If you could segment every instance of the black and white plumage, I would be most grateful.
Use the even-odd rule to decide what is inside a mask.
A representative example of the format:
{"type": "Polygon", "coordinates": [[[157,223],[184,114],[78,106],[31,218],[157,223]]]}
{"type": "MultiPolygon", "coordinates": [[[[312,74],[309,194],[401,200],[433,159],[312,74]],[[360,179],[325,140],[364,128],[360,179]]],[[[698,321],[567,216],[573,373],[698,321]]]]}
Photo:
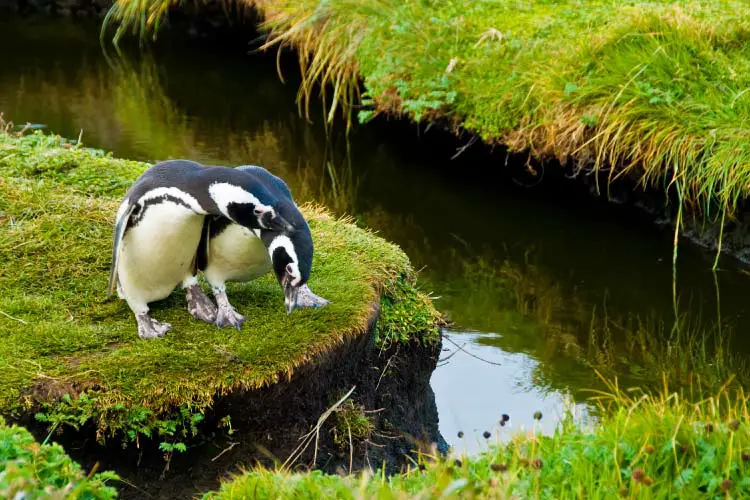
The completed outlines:
{"type": "MultiPolygon", "coordinates": [[[[221,327],[232,325],[239,329],[246,318],[238,313],[228,301],[225,284],[229,281],[249,281],[257,278],[272,270],[283,290],[286,309],[289,314],[297,307],[322,307],[330,302],[312,293],[307,284],[311,272],[314,247],[309,226],[293,200],[290,190],[283,180],[259,166],[242,166],[236,168],[255,182],[265,187],[276,201],[277,214],[294,227],[293,231],[275,231],[262,228],[252,230],[237,224],[223,216],[206,216],[197,257],[197,269],[203,272],[206,281],[210,284],[217,303],[216,324],[221,327]]],[[[198,307],[204,301],[189,290],[188,295],[188,309],[198,307]],[[198,299],[196,306],[190,305],[198,299]]]]}
{"type": "MultiPolygon", "coordinates": [[[[116,218],[108,296],[117,288],[118,296],[126,300],[136,317],[139,337],[144,338],[162,337],[172,328],[169,324],[156,321],[149,316],[149,303],[166,298],[180,283],[189,290],[200,290],[194,275],[196,254],[206,216],[220,215],[242,227],[258,230],[292,231],[292,227],[278,212],[275,198],[254,178],[229,167],[206,167],[196,162],[183,160],[170,160],[155,164],[141,175],[129,189],[118,210],[116,218]]],[[[211,320],[212,304],[198,301],[190,312],[204,320],[211,320]]]]}

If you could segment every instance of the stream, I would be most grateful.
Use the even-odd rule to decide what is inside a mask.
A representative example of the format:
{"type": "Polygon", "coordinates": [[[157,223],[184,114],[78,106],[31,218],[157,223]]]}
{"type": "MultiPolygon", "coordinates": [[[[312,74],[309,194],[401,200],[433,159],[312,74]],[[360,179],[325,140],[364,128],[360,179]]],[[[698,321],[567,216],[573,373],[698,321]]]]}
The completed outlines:
{"type": "MultiPolygon", "coordinates": [[[[550,433],[568,404],[584,417],[591,409],[585,391],[604,387],[588,363],[604,358],[608,377],[618,376],[622,383],[646,384],[655,382],[633,351],[630,333],[636,329],[656,344],[669,333],[674,316],[671,230],[654,225],[646,216],[555,183],[530,185],[501,174],[506,156],[474,154],[472,148],[450,159],[468,139],[455,140],[440,130],[385,119],[354,128],[347,143],[342,123],[326,132],[320,102],[312,105],[310,122],[299,115],[295,99],[300,78],[293,53],[282,56],[283,83],[277,74],[275,54],[250,54],[248,46],[163,36],[147,51],[124,57],[103,53],[96,24],[26,21],[0,24],[0,45],[4,50],[0,72],[0,110],[17,124],[30,122],[67,137],[81,136],[85,145],[112,151],[116,156],[153,162],[169,158],[187,158],[210,164],[260,164],[286,179],[298,201],[318,201],[337,214],[349,214],[405,249],[420,274],[420,281],[453,323],[445,332],[444,351],[431,382],[436,396],[441,434],[457,451],[473,453],[485,446],[484,430],[493,433],[491,439],[506,439],[510,431],[538,426],[550,433]],[[510,415],[507,425],[498,425],[503,413],[510,415]],[[536,423],[533,412],[542,411],[543,419],[536,423]]],[[[684,243],[679,248],[676,289],[679,302],[677,309],[696,328],[711,331],[718,323],[739,326],[748,323],[747,278],[730,259],[722,258],[719,273],[711,273],[714,254],[684,243]]],[[[750,348],[736,331],[730,350],[745,358],[750,357],[750,348]]]]}

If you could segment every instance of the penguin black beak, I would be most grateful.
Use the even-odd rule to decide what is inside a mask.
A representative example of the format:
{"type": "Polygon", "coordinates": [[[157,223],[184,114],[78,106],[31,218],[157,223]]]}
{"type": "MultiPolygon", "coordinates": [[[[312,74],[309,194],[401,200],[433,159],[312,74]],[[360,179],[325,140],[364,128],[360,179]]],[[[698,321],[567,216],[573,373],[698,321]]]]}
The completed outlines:
{"type": "Polygon", "coordinates": [[[288,221],[278,214],[274,214],[270,212],[263,213],[261,220],[262,224],[265,228],[269,230],[289,233],[294,231],[294,227],[288,221]]]}

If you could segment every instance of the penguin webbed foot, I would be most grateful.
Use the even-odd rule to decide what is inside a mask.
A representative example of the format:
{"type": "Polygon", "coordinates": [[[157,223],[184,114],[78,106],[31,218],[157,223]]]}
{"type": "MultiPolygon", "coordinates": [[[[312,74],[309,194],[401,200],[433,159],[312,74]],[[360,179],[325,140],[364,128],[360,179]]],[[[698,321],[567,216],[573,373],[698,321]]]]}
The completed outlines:
{"type": "Polygon", "coordinates": [[[217,307],[203,291],[199,285],[195,284],[187,288],[186,291],[187,305],[188,311],[194,318],[213,325],[217,319],[217,307]]]}
{"type": "Polygon", "coordinates": [[[307,284],[305,284],[299,288],[297,299],[297,307],[304,308],[320,308],[330,304],[330,301],[319,296],[312,292],[307,284]]]}
{"type": "Polygon", "coordinates": [[[227,326],[234,326],[239,332],[247,318],[236,311],[232,305],[227,303],[228,304],[222,304],[218,307],[216,317],[215,323],[219,328],[223,328],[227,326]]]}
{"type": "Polygon", "coordinates": [[[163,338],[167,332],[171,331],[172,327],[171,324],[164,322],[160,322],[152,318],[147,314],[136,315],[138,330],[138,334],[140,338],[145,339],[163,338]]]}

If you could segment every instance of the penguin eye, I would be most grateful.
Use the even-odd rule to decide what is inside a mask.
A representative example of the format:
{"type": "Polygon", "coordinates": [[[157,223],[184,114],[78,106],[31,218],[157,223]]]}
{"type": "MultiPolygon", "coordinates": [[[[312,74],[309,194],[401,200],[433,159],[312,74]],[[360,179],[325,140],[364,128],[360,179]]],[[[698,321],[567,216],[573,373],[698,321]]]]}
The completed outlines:
{"type": "Polygon", "coordinates": [[[257,216],[259,216],[263,214],[264,212],[262,209],[258,208],[254,208],[254,214],[257,216]]]}
{"type": "Polygon", "coordinates": [[[291,275],[293,275],[293,267],[291,263],[286,265],[286,272],[291,275]]]}

